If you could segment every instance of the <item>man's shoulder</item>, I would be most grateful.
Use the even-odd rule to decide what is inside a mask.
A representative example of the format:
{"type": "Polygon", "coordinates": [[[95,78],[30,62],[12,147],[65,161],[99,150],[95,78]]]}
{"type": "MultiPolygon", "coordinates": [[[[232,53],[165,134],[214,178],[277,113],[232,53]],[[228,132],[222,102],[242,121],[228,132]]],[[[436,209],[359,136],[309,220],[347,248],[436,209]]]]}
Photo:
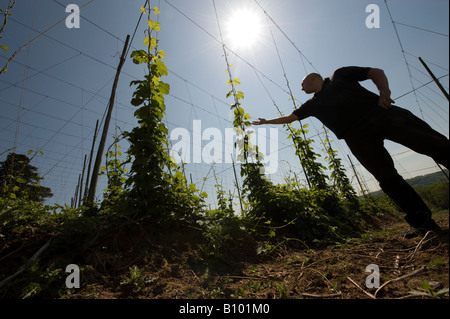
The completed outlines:
{"type": "Polygon", "coordinates": [[[310,116],[313,115],[315,109],[316,95],[305,102],[298,108],[293,112],[293,113],[302,119],[310,116]]]}
{"type": "Polygon", "coordinates": [[[330,78],[333,81],[344,80],[363,81],[368,79],[368,74],[371,68],[371,67],[348,66],[347,66],[346,67],[342,67],[336,70],[330,78]]]}

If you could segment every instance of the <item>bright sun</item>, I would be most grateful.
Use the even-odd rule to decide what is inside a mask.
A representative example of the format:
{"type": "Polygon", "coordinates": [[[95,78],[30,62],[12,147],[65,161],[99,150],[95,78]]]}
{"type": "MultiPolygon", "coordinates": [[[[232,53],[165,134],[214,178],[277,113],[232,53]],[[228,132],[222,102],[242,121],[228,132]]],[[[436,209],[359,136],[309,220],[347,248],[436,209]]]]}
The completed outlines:
{"type": "Polygon", "coordinates": [[[252,47],[260,40],[262,33],[262,27],[261,23],[260,18],[257,14],[249,9],[243,9],[238,11],[237,11],[232,15],[227,24],[227,35],[232,46],[233,47],[243,48],[247,49],[252,47]]]}

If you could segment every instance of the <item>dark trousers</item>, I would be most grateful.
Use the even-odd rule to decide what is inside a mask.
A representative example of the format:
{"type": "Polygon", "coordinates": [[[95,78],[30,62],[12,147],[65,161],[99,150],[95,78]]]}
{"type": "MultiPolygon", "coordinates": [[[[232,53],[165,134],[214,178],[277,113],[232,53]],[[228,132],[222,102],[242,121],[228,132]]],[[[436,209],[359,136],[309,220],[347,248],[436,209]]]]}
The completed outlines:
{"type": "Polygon", "coordinates": [[[400,176],[395,168],[392,158],[384,146],[384,140],[390,140],[403,145],[418,153],[429,156],[437,162],[448,169],[450,160],[450,144],[449,139],[434,130],[426,123],[407,110],[397,107],[393,107],[382,116],[371,120],[363,126],[348,132],[345,137],[346,142],[353,154],[366,169],[378,180],[383,191],[397,203],[406,215],[405,219],[412,227],[421,228],[431,217],[431,211],[412,187],[400,176]]]}

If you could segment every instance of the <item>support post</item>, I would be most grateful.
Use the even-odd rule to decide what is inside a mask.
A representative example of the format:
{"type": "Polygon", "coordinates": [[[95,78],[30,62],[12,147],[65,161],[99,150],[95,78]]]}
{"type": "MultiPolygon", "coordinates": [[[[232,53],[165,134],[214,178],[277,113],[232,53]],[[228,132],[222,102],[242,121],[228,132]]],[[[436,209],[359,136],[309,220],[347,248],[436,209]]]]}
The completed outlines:
{"type": "Polygon", "coordinates": [[[126,54],[130,38],[129,34],[126,39],[122,54],[116,74],[115,80],[113,85],[112,92],[108,107],[108,112],[106,117],[102,135],[97,153],[92,175],[87,201],[88,205],[94,203],[95,196],[97,185],[100,168],[109,127],[109,125],[112,114],[118,82],[120,76],[121,70],[125,62],[126,58],[126,54]]]}
{"type": "Polygon", "coordinates": [[[447,99],[448,100],[450,101],[449,95],[445,90],[439,81],[429,68],[426,63],[425,63],[421,57],[419,57],[419,59],[422,64],[428,72],[437,85],[440,89],[447,99]]]}
{"type": "Polygon", "coordinates": [[[241,195],[240,188],[238,182],[237,175],[235,167],[234,158],[233,160],[233,155],[231,154],[232,163],[234,174],[236,186],[238,193],[240,205],[241,210],[241,214],[242,216],[244,212],[243,205],[241,195]]]}
{"type": "Polygon", "coordinates": [[[82,172],[80,185],[79,194],[79,206],[83,205],[82,204],[83,194],[83,188],[84,180],[86,165],[87,155],[85,155],[84,160],[82,172]]]}
{"type": "Polygon", "coordinates": [[[90,175],[92,162],[95,144],[96,143],[97,133],[98,129],[99,121],[97,120],[93,138],[91,150],[89,159],[88,170],[86,175],[86,179],[85,190],[83,197],[83,204],[86,204],[87,196],[88,198],[89,186],[89,177],[90,175]]]}
{"type": "Polygon", "coordinates": [[[366,190],[364,189],[362,184],[357,173],[353,163],[349,155],[347,153],[347,157],[348,157],[352,167],[354,173],[356,177],[358,183],[362,192],[363,196],[364,196],[368,195],[366,194],[366,190]]]}

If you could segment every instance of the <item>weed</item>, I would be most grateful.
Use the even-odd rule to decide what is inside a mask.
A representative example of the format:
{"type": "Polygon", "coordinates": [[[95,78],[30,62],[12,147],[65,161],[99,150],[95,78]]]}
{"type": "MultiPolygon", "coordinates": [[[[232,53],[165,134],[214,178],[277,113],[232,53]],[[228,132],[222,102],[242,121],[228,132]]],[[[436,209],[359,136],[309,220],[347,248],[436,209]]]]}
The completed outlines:
{"type": "Polygon", "coordinates": [[[449,290],[448,288],[442,289],[437,292],[436,293],[433,289],[427,282],[423,281],[421,283],[423,288],[425,291],[426,292],[416,291],[410,291],[409,293],[413,295],[429,297],[430,298],[435,299],[445,297],[443,296],[449,292],[449,290]]]}
{"type": "Polygon", "coordinates": [[[144,277],[144,276],[139,268],[135,265],[134,265],[130,267],[129,268],[128,276],[124,277],[122,281],[121,280],[121,285],[131,286],[133,293],[138,293],[142,291],[146,286],[148,284],[152,283],[156,281],[156,279],[151,277],[144,277]]]}
{"type": "Polygon", "coordinates": [[[289,293],[286,285],[284,282],[281,284],[276,284],[276,286],[278,290],[280,298],[281,299],[288,299],[289,297],[289,293]]]}

